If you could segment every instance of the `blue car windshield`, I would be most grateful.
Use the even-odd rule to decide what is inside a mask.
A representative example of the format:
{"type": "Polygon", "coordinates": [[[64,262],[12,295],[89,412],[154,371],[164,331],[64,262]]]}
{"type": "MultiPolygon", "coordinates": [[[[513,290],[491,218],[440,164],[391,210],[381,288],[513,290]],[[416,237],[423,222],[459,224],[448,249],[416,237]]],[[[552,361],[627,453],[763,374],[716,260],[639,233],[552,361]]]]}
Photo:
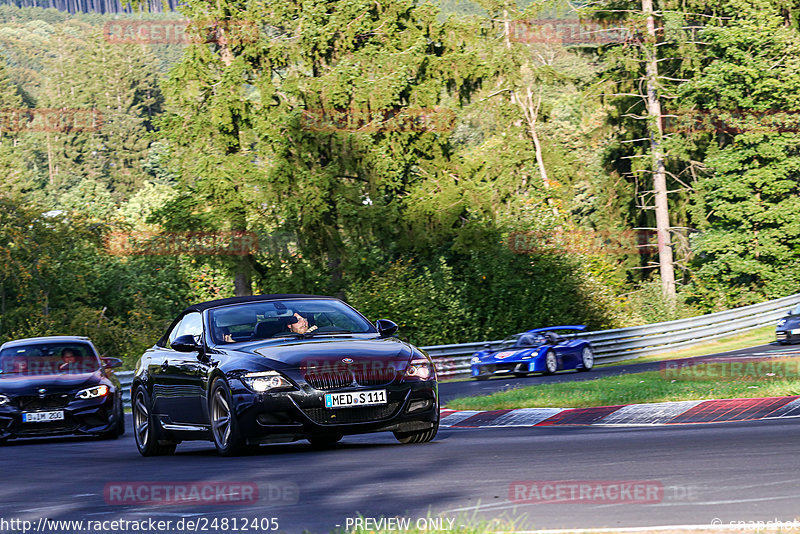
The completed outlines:
{"type": "Polygon", "coordinates": [[[539,346],[545,344],[546,340],[544,336],[540,334],[522,334],[517,340],[514,347],[532,347],[539,346]]]}
{"type": "Polygon", "coordinates": [[[211,338],[217,344],[297,336],[301,335],[308,336],[324,334],[353,333],[376,333],[375,327],[349,306],[340,301],[329,299],[286,299],[288,300],[255,302],[226,306],[209,310],[209,322],[211,338]]]}

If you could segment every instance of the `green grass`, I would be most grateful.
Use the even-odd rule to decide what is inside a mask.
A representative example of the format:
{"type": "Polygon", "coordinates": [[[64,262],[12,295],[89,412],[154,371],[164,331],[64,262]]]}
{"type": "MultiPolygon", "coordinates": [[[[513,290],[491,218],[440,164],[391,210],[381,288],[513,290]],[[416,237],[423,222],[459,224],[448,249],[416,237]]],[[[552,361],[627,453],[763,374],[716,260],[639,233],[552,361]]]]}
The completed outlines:
{"type": "MultiPolygon", "coordinates": [[[[628,374],[581,382],[542,384],[481,396],[455,399],[447,404],[447,408],[459,410],[492,410],[537,407],[570,407],[575,408],[627,404],[723,398],[743,398],[800,395],[800,358],[776,360],[762,360],[763,364],[745,364],[735,362],[723,364],[710,364],[668,371],[658,371],[628,374]]],[[[532,378],[531,383],[535,384],[536,379],[532,378]]]]}

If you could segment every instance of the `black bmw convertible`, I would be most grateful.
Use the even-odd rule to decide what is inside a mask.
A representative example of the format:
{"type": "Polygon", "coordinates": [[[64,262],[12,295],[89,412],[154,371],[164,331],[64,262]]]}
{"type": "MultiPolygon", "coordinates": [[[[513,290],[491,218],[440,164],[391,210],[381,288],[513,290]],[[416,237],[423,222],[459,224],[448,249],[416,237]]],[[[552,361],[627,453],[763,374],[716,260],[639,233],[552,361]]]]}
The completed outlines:
{"type": "Polygon", "coordinates": [[[131,389],[135,440],[142,456],[171,454],[183,440],[210,440],[222,456],[236,455],[265,443],[288,442],[305,439],[318,448],[333,445],[345,435],[389,431],[402,443],[423,443],[435,438],[439,422],[438,386],[433,362],[423,351],[395,337],[397,325],[387,320],[378,320],[374,325],[352,307],[335,298],[307,295],[264,295],[216,300],[188,307],[173,322],[157,344],[145,352],[138,363],[131,389]]]}
{"type": "Polygon", "coordinates": [[[121,387],[111,369],[123,363],[117,358],[100,358],[94,346],[88,338],[73,336],[50,336],[9,341],[0,346],[0,442],[17,437],[35,437],[74,434],[115,438],[124,433],[124,416],[121,387]]]}

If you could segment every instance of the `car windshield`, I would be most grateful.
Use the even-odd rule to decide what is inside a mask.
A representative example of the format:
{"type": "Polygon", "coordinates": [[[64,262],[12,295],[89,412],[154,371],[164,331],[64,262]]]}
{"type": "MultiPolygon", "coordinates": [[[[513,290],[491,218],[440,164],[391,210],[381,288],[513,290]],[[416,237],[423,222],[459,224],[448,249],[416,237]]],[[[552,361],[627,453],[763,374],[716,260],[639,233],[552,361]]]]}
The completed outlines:
{"type": "Polygon", "coordinates": [[[29,375],[33,376],[48,375],[92,373],[100,368],[100,362],[89,344],[72,342],[59,342],[57,343],[35,343],[8,347],[0,351],[0,375],[29,375]]]}
{"type": "Polygon", "coordinates": [[[546,341],[545,337],[541,334],[537,333],[535,334],[523,334],[519,336],[514,345],[514,347],[532,347],[539,346],[545,343],[546,341]]]}
{"type": "Polygon", "coordinates": [[[327,299],[286,299],[288,300],[256,302],[222,307],[209,310],[209,321],[211,338],[216,344],[286,337],[310,336],[323,334],[352,333],[374,333],[376,329],[357,312],[340,301],[327,299]]]}

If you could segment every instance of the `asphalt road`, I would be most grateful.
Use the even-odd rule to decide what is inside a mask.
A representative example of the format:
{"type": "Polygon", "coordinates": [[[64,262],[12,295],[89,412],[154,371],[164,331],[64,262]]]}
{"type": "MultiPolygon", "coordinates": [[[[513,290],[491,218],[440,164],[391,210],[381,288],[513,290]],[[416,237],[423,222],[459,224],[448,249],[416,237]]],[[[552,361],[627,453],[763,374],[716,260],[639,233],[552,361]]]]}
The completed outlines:
{"type": "MultiPolygon", "coordinates": [[[[443,405],[454,398],[481,395],[485,395],[499,391],[542,384],[576,381],[583,381],[624,374],[651,371],[658,371],[663,364],[662,362],[647,362],[649,363],[626,364],[599,366],[588,372],[566,371],[547,376],[543,375],[531,375],[527,377],[501,376],[484,381],[471,380],[455,382],[448,382],[440,384],[440,394],[443,405]]],[[[800,352],[800,346],[779,345],[775,343],[727,352],[682,359],[673,362],[692,361],[700,359],[720,358],[764,357],[775,352],[800,352]]]]}
{"type": "MultiPolygon", "coordinates": [[[[80,438],[11,441],[0,449],[0,533],[23,531],[9,520],[33,521],[32,531],[53,533],[114,532],[129,531],[107,523],[92,531],[90,521],[172,521],[154,529],[163,532],[263,532],[277,525],[280,532],[328,533],[356,517],[400,517],[413,525],[430,514],[440,532],[469,518],[514,518],[516,529],[551,528],[633,527],[739,521],[790,521],[800,517],[800,419],[643,428],[569,427],[442,429],[433,443],[400,446],[390,433],[348,437],[332,450],[315,451],[306,442],[264,446],[255,454],[237,458],[219,458],[210,442],[182,443],[174,457],[142,458],[135,448],[128,416],[128,433],[118,440],[104,441],[80,438]],[[131,502],[142,497],[135,484],[183,484],[191,482],[241,484],[259,492],[253,502],[227,502],[223,494],[201,504],[131,502]],[[560,503],[535,503],[534,487],[544,493],[561,487],[560,503]],[[635,502],[637,493],[608,493],[622,484],[635,489],[638,480],[649,502],[635,502]],[[38,526],[41,519],[85,521],[81,527],[38,526]],[[574,497],[568,493],[575,487],[595,491],[574,497]]],[[[441,384],[443,399],[538,383],[573,380],[658,369],[659,362],[599,368],[590,373],[564,373],[553,376],[441,384]]],[[[767,345],[724,354],[720,357],[746,357],[788,348],[767,345]]],[[[155,524],[146,525],[139,532],[153,532],[155,524]]]]}
{"type": "MultiPolygon", "coordinates": [[[[174,457],[140,458],[130,433],[118,440],[62,439],[11,442],[0,449],[0,520],[23,519],[38,522],[39,518],[101,521],[158,519],[207,521],[207,532],[245,532],[230,525],[224,530],[209,528],[215,518],[276,518],[281,531],[327,533],[360,513],[367,517],[398,516],[414,522],[429,515],[458,523],[478,512],[480,518],[515,517],[517,528],[621,527],[710,523],[715,517],[722,521],[793,520],[800,511],[800,463],[796,457],[800,439],[800,420],[642,428],[603,428],[599,427],[442,430],[433,443],[400,446],[389,433],[347,438],[333,450],[313,451],[307,443],[263,446],[255,455],[227,459],[218,457],[210,443],[183,443],[174,457]],[[185,505],[115,504],[104,491],[110,485],[131,482],[229,481],[257,484],[259,495],[257,503],[185,505]],[[605,492],[613,483],[639,481],[649,487],[660,487],[656,503],[601,502],[596,495],[587,501],[551,504],[510,502],[509,486],[516,481],[608,481],[605,492]]],[[[50,528],[49,532],[84,532],[50,528]]],[[[174,526],[161,532],[178,531],[174,526]]]]}

